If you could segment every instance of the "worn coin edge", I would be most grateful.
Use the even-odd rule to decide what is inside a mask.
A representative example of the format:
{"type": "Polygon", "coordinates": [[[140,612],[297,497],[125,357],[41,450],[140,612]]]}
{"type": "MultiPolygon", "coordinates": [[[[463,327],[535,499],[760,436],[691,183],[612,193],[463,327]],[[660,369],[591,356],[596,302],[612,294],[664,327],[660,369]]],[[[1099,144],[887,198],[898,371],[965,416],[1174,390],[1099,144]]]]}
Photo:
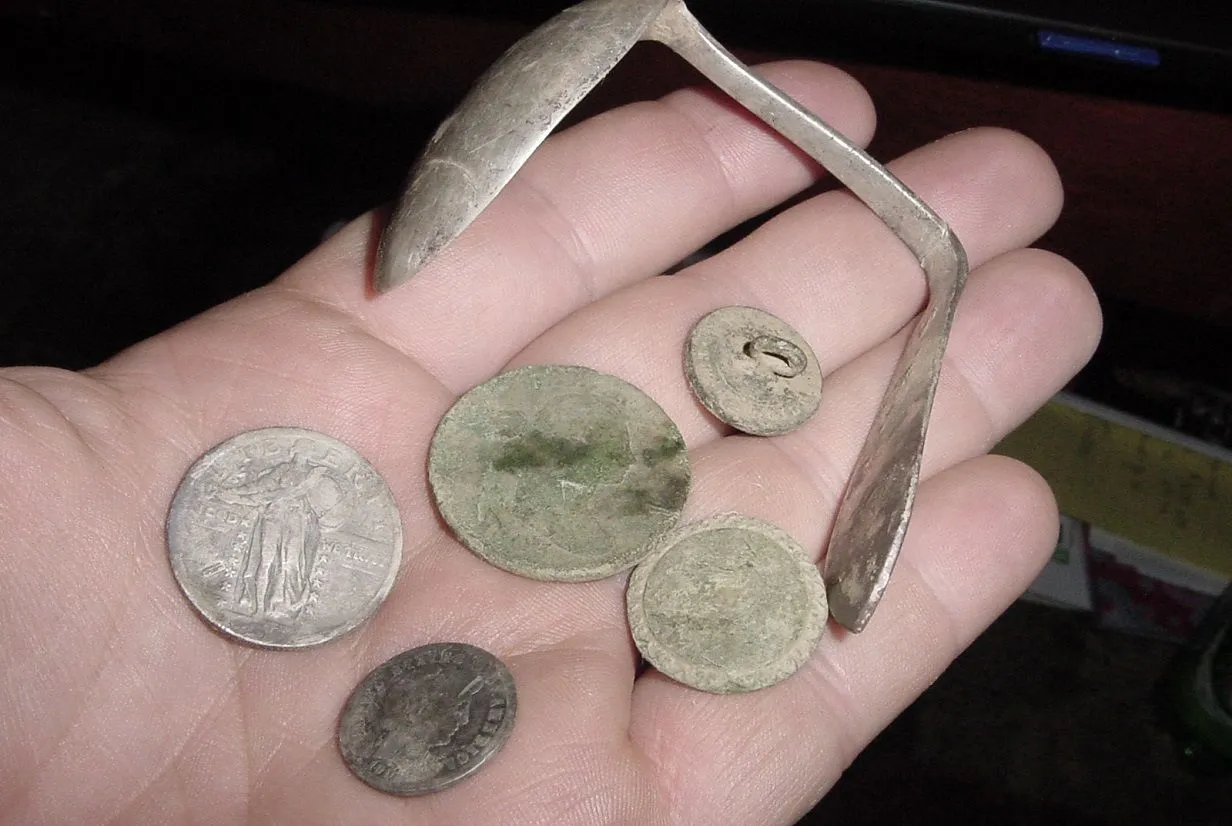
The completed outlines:
{"type": "Polygon", "coordinates": [[[208,627],[229,639],[267,650],[297,650],[323,645],[350,634],[371,619],[386,600],[400,572],[404,539],[401,516],[388,481],[367,459],[354,448],[339,439],[315,430],[291,426],[268,426],[241,431],[213,445],[195,460],[181,478],[167,510],[164,531],[167,553],[176,585],[199,616],[206,621],[208,627]],[[388,575],[367,605],[351,622],[336,627],[329,632],[292,643],[276,643],[245,635],[226,627],[207,610],[189,590],[186,581],[193,573],[184,568],[176,551],[180,543],[174,538],[173,523],[189,492],[191,483],[217,462],[226,449],[242,438],[273,432],[283,434],[295,434],[314,440],[323,440],[352,454],[380,480],[389,496],[393,518],[394,537],[388,575]]]}
{"type": "Polygon", "coordinates": [[[745,305],[726,305],[709,311],[691,327],[686,337],[683,355],[684,371],[694,397],[704,408],[721,421],[743,433],[758,436],[779,436],[796,430],[814,416],[820,405],[820,391],[807,411],[803,408],[796,419],[786,419],[770,424],[763,420],[750,420],[712,403],[718,399],[712,393],[709,403],[702,389],[709,385],[725,384],[717,374],[712,374],[709,382],[696,368],[704,360],[696,356],[698,337],[706,332],[704,324],[719,314],[734,310],[750,311],[756,313],[768,324],[770,332],[795,344],[806,354],[807,362],[804,372],[813,374],[820,390],[825,384],[815,353],[805,338],[793,327],[782,319],[762,309],[745,305]]]}
{"type": "Polygon", "coordinates": [[[631,573],[626,593],[626,612],[632,637],[640,654],[660,672],[679,683],[710,693],[742,693],[772,686],[791,676],[809,659],[824,633],[828,616],[828,606],[825,588],[819,569],[808,557],[798,542],[785,531],[766,520],[737,513],[724,513],[682,525],[661,540],[631,573]],[[650,629],[643,603],[644,591],[656,564],[681,541],[697,534],[723,528],[738,528],[762,533],[781,545],[799,566],[806,591],[808,611],[804,617],[793,645],[775,663],[732,673],[722,669],[688,660],[660,642],[650,629]],[[682,671],[700,673],[704,679],[687,681],[682,678],[682,671]]]}
{"type": "Polygon", "coordinates": [[[474,644],[458,641],[444,641],[424,644],[395,654],[373,668],[356,683],[345,701],[337,723],[335,741],[344,764],[352,775],[371,788],[384,793],[400,797],[418,797],[445,790],[472,776],[505,748],[511,736],[518,710],[518,693],[516,680],[505,662],[491,652],[474,644]],[[379,672],[389,668],[396,662],[425,650],[442,646],[465,649],[472,657],[485,658],[496,666],[495,670],[502,684],[508,687],[506,713],[496,733],[492,736],[497,745],[474,762],[468,764],[465,771],[445,781],[431,785],[419,784],[409,790],[396,790],[375,785],[356,769],[343,743],[343,734],[348,715],[360,713],[353,709],[363,688],[379,672]]]}

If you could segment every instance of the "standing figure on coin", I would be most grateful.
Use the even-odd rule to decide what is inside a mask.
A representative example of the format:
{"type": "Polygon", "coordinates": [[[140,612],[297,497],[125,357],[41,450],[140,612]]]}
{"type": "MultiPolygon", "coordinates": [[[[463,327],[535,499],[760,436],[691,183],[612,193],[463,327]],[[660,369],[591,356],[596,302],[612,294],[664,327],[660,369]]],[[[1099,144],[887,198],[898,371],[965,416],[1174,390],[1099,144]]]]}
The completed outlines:
{"type": "Polygon", "coordinates": [[[217,628],[248,643],[278,648],[295,648],[324,643],[357,626],[374,612],[390,590],[401,560],[401,525],[391,491],[377,472],[349,446],[321,433],[290,427],[269,427],[240,433],[208,450],[185,474],[168,511],[167,545],[173,573],[190,602],[217,628]]]}
{"type": "Polygon", "coordinates": [[[252,617],[277,620],[294,618],[307,604],[311,591],[311,576],[321,539],[321,517],[343,500],[341,488],[329,475],[329,469],[308,459],[303,453],[295,452],[290,460],[269,468],[250,482],[218,490],[220,501],[255,510],[234,588],[234,610],[252,617]]]}

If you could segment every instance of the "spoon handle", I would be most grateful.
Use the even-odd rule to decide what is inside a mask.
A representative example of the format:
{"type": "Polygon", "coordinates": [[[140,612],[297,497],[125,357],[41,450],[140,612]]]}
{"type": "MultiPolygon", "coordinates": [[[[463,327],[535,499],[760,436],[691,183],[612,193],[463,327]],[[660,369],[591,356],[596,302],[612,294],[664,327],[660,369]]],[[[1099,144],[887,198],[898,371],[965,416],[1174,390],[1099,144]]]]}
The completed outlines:
{"type": "Polygon", "coordinates": [[[918,485],[927,424],[957,303],[969,270],[964,249],[948,225],[888,170],[781,91],[757,76],[705,31],[680,0],[670,0],[641,36],[666,44],[730,96],[816,160],[881,218],[920,261],[929,289],[929,299],[900,356],[859,456],[835,519],[824,563],[830,610],[836,620],[856,633],[864,628],[886,588],[905,535],[918,485]]]}

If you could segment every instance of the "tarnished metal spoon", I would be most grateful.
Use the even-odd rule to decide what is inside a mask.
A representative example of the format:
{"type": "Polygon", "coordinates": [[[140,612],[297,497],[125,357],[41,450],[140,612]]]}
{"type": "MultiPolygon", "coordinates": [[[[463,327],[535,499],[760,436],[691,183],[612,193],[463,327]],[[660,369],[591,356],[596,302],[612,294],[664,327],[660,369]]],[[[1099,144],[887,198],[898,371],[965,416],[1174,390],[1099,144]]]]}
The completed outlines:
{"type": "Polygon", "coordinates": [[[736,59],[702,28],[681,0],[587,0],[560,13],[513,46],[479,80],[451,116],[440,127],[416,163],[378,251],[376,287],[384,292],[406,281],[471,223],[566,115],[641,39],[658,41],[672,48],[725,92],[821,164],[887,224],[920,261],[929,289],[928,302],[907,340],[855,466],[833,526],[824,563],[831,615],[852,631],[862,631],[883,595],[906,532],[918,484],[925,436],[949,331],[968,267],[964,249],[947,224],[882,165],[736,59]]]}

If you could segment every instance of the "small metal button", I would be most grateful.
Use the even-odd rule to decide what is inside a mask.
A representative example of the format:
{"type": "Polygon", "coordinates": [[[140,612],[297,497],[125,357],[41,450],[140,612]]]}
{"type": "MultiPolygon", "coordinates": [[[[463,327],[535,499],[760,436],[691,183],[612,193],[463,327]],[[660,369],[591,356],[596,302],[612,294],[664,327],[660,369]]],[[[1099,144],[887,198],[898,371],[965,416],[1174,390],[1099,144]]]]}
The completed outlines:
{"type": "Polygon", "coordinates": [[[784,434],[800,426],[814,414],[820,403],[822,377],[815,355],[805,340],[789,325],[771,314],[751,307],[732,306],[718,309],[705,316],[690,330],[685,349],[685,370],[693,390],[702,404],[719,419],[744,433],[767,436],[784,434]]]}

